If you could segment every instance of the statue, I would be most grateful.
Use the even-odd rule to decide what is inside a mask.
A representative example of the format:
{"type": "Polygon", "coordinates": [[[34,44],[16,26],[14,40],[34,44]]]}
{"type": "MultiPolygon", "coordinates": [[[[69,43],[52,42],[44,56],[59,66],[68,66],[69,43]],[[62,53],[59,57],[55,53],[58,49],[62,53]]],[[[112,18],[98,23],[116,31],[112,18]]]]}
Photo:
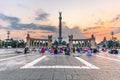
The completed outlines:
{"type": "Polygon", "coordinates": [[[93,40],[95,38],[93,34],[92,33],[91,37],[93,40]]]}
{"type": "Polygon", "coordinates": [[[52,35],[48,35],[48,39],[52,40],[50,39],[52,39],[52,35]]]}
{"type": "Polygon", "coordinates": [[[69,35],[69,37],[68,35],[69,39],[73,39],[73,35],[69,35]]]}
{"type": "Polygon", "coordinates": [[[62,13],[63,12],[59,12],[60,17],[61,17],[62,13]]]}

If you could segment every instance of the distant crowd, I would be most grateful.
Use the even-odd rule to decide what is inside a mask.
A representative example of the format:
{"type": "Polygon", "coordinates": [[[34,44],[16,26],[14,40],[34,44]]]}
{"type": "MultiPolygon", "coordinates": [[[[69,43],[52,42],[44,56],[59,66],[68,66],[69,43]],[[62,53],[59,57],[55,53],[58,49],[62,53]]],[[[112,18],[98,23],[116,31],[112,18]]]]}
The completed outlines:
{"type": "MultiPolygon", "coordinates": [[[[41,54],[44,54],[47,50],[48,53],[52,55],[53,54],[63,54],[64,52],[65,55],[69,55],[77,53],[80,54],[87,53],[88,56],[91,56],[93,54],[91,53],[96,53],[94,54],[98,53],[102,51],[103,52],[107,52],[113,54],[118,54],[119,52],[120,51],[116,48],[107,49],[107,48],[98,49],[96,48],[93,49],[89,48],[74,48],[64,47],[60,48],[54,47],[49,48],[45,47],[41,47],[43,48],[39,48],[35,49],[37,48],[32,48],[31,52],[32,51],[37,51],[41,54]]],[[[27,46],[24,50],[24,53],[28,53],[30,51],[28,47],[27,46]]]]}

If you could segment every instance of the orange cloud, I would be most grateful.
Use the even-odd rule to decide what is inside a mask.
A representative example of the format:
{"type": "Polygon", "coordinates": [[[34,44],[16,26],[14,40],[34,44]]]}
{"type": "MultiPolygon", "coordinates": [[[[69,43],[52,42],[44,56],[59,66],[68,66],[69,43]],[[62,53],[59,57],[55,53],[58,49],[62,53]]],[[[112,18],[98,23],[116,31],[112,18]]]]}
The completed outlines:
{"type": "Polygon", "coordinates": [[[88,37],[90,37],[91,34],[94,34],[96,37],[96,41],[98,42],[102,41],[105,36],[107,39],[108,40],[112,39],[111,38],[111,32],[113,31],[115,33],[114,36],[117,37],[118,40],[120,40],[120,33],[119,35],[120,31],[120,15],[117,15],[116,17],[108,21],[103,21],[100,19],[94,24],[97,26],[93,27],[89,27],[83,30],[84,35],[88,37]]]}

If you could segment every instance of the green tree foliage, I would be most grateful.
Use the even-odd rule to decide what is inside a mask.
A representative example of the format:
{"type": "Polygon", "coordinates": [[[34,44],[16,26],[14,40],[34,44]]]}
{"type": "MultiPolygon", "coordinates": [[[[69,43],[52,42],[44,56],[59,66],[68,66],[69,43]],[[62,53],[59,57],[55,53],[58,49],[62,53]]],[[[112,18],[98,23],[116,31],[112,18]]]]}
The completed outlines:
{"type": "Polygon", "coordinates": [[[54,45],[58,45],[58,41],[55,40],[54,43],[54,45]]]}
{"type": "Polygon", "coordinates": [[[66,45],[66,41],[64,41],[63,40],[62,45],[66,45]]]}
{"type": "Polygon", "coordinates": [[[19,41],[17,46],[21,48],[25,47],[26,46],[26,42],[25,44],[24,40],[21,40],[19,41]]]}
{"type": "Polygon", "coordinates": [[[113,41],[111,40],[107,42],[109,43],[107,44],[108,48],[114,47],[113,46],[113,41]]]}
{"type": "Polygon", "coordinates": [[[0,41],[0,47],[2,47],[2,41],[0,41]]]}
{"type": "Polygon", "coordinates": [[[120,42],[119,41],[115,41],[109,40],[107,45],[109,49],[110,48],[115,47],[120,47],[120,42]]]}
{"type": "Polygon", "coordinates": [[[17,40],[13,40],[12,42],[11,40],[11,46],[14,48],[18,47],[19,42],[17,40]]]}
{"type": "Polygon", "coordinates": [[[0,47],[6,47],[11,46],[13,48],[21,48],[25,47],[26,43],[25,44],[24,40],[15,40],[11,38],[11,39],[7,41],[8,40],[4,41],[0,41],[0,47]]]}

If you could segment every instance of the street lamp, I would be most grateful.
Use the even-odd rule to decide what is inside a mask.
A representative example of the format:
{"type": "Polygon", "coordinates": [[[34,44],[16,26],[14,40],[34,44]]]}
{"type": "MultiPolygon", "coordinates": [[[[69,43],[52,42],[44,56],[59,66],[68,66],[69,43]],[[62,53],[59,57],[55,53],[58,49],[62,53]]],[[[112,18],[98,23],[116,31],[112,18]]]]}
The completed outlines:
{"type": "Polygon", "coordinates": [[[114,32],[112,31],[111,33],[112,37],[112,41],[113,39],[114,32]]]}

